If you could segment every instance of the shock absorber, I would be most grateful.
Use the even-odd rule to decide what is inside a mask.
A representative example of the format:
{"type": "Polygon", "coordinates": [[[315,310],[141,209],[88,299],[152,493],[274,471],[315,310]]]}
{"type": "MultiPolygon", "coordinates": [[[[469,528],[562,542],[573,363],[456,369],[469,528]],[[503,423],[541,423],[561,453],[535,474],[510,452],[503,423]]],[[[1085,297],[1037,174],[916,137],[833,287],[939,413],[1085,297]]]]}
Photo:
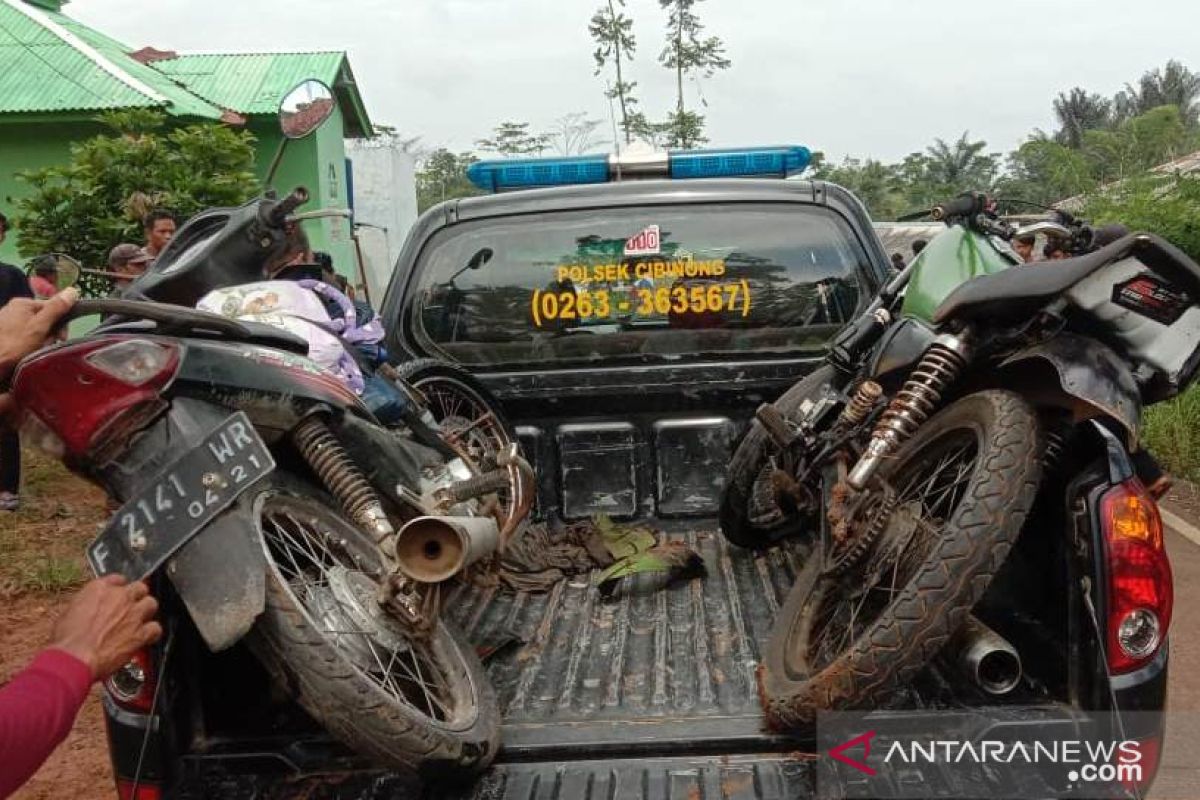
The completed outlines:
{"type": "Polygon", "coordinates": [[[947,334],[938,337],[925,353],[902,388],[893,399],[877,425],[864,453],[849,473],[846,481],[855,491],[864,488],[881,463],[896,452],[899,448],[933,413],[947,388],[958,376],[967,362],[968,346],[964,338],[947,334]]]}
{"type": "Polygon", "coordinates": [[[883,393],[883,388],[876,382],[872,380],[866,380],[859,385],[850,401],[843,410],[840,417],[841,421],[849,426],[857,425],[865,420],[883,393]]]}
{"type": "Polygon", "coordinates": [[[351,520],[368,533],[377,544],[381,544],[394,535],[394,530],[371,486],[323,420],[316,416],[310,416],[293,432],[293,439],[299,451],[327,489],[333,494],[351,520]]]}

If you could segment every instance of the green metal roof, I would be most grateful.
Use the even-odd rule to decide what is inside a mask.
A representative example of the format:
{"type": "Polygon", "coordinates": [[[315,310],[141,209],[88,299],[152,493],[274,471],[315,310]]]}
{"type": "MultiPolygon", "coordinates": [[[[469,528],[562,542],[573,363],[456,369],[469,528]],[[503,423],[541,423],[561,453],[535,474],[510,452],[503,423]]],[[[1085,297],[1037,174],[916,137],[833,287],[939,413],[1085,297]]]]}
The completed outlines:
{"type": "Polygon", "coordinates": [[[345,53],[340,51],[320,52],[183,54],[154,62],[154,68],[171,77],[212,104],[246,115],[275,115],[284,95],[302,81],[312,78],[322,80],[335,90],[345,120],[347,136],[371,136],[372,130],[345,53]]]}
{"type": "Polygon", "coordinates": [[[127,56],[129,48],[59,13],[16,0],[0,0],[0,119],[7,113],[84,112],[128,108],[160,108],[171,114],[216,119],[221,117],[221,109],[179,86],[167,76],[127,56]]]}

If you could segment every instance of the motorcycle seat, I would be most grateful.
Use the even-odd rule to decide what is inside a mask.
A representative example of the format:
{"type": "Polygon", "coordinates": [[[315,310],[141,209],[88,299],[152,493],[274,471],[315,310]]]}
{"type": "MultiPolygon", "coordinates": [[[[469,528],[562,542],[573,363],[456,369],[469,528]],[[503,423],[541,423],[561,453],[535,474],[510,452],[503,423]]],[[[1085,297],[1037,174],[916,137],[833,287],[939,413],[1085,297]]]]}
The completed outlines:
{"type": "MultiPolygon", "coordinates": [[[[307,341],[286,331],[266,324],[244,321],[237,321],[244,331],[240,335],[232,336],[227,332],[208,330],[201,328],[192,328],[187,331],[187,336],[193,338],[233,341],[306,355],[310,347],[307,341]]],[[[124,320],[105,324],[96,330],[108,333],[131,332],[129,333],[159,333],[163,331],[160,323],[150,320],[124,320]]]]}
{"type": "Polygon", "coordinates": [[[1007,318],[1030,316],[1063,292],[1105,266],[1132,255],[1193,298],[1200,299],[1200,265],[1162,238],[1152,234],[1136,233],[1126,236],[1094,252],[1070,259],[1038,262],[971,279],[953,290],[935,310],[933,321],[938,324],[950,319],[1007,318]]]}

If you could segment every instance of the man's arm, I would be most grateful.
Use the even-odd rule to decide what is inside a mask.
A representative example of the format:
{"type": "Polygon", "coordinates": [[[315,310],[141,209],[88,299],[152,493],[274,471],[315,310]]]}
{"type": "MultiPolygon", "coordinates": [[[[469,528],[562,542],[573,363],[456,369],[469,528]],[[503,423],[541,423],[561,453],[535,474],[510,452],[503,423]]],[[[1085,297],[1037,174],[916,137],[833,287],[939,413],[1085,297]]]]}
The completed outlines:
{"type": "Polygon", "coordinates": [[[93,678],[91,668],[75,657],[59,649],[47,649],[37,656],[33,663],[0,690],[0,797],[6,797],[24,784],[67,736],[86,697],[93,678]]]}
{"type": "Polygon", "coordinates": [[[159,606],[144,583],[127,583],[123,577],[112,575],[88,583],[76,596],[55,627],[51,647],[39,654],[32,664],[0,690],[0,798],[6,797],[30,778],[68,734],[94,680],[105,679],[130,659],[134,652],[157,641],[163,630],[153,619],[159,606]]]}

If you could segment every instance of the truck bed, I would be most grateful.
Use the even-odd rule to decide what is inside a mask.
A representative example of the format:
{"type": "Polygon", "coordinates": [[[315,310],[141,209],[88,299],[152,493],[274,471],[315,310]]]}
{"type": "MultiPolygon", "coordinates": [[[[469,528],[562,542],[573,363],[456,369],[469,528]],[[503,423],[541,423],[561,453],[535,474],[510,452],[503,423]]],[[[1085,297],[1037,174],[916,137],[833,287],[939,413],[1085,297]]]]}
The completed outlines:
{"type": "Polygon", "coordinates": [[[496,766],[464,796],[475,798],[689,798],[712,797],[780,798],[796,796],[806,772],[806,758],[788,755],[798,743],[764,733],[755,677],[759,654],[799,564],[795,546],[758,554],[729,546],[715,530],[680,527],[665,538],[685,542],[703,556],[708,575],[659,590],[655,576],[642,576],[622,586],[614,598],[606,601],[585,578],[560,582],[548,593],[532,594],[464,587],[446,605],[473,642],[498,642],[515,635],[523,644],[502,650],[486,664],[504,715],[503,747],[496,766]]]}
{"type": "Polygon", "coordinates": [[[795,577],[798,560],[794,547],[757,554],[731,547],[713,530],[678,530],[665,537],[688,544],[703,556],[708,576],[655,591],[657,576],[646,575],[622,586],[612,600],[604,600],[586,577],[557,583],[549,593],[531,594],[465,587],[447,601],[448,613],[465,629],[472,642],[498,642],[515,635],[523,644],[507,648],[488,661],[488,668],[504,717],[504,753],[507,758],[545,758],[563,745],[616,755],[636,744],[640,753],[651,742],[658,753],[690,753],[716,742],[724,753],[739,743],[761,748],[763,738],[755,675],[761,645],[766,641],[777,610],[795,577]]]}

